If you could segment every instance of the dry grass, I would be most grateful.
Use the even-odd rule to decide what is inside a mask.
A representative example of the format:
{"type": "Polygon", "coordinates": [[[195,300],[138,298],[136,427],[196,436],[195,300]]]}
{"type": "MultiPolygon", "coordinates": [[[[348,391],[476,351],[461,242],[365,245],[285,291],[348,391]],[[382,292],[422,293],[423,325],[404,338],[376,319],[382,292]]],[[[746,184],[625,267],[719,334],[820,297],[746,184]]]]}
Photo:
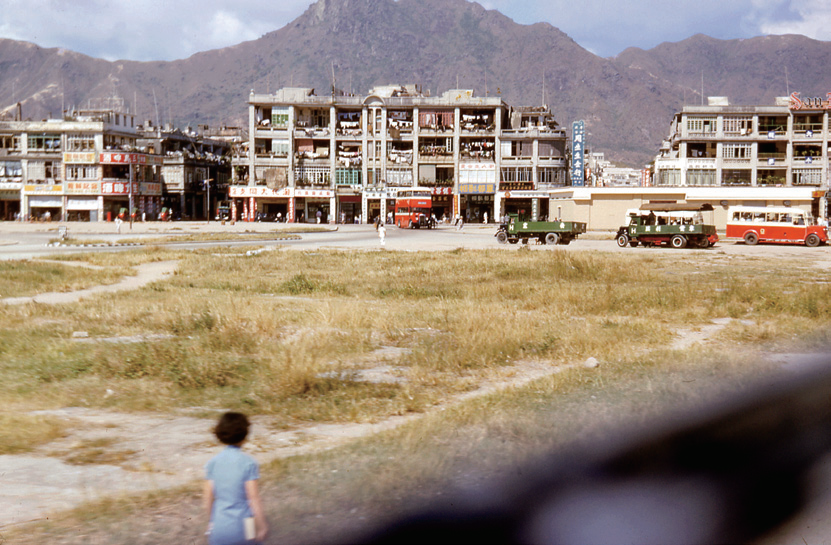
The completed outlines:
{"type": "MultiPolygon", "coordinates": [[[[811,268],[812,285],[805,282],[807,264],[797,260],[776,262],[706,253],[686,254],[609,254],[559,251],[545,252],[462,251],[429,253],[269,252],[247,257],[236,250],[215,250],[175,254],[181,260],[178,275],[137,293],[107,296],[58,308],[35,306],[0,308],[0,377],[8,387],[0,395],[4,405],[24,409],[74,405],[160,411],[197,405],[281,416],[287,427],[303,422],[362,422],[443,407],[412,424],[331,452],[276,462],[265,473],[263,486],[271,519],[281,542],[308,542],[346,525],[406,509],[415,501],[436,500],[440,485],[469,482],[510,471],[536,452],[595,439],[676,408],[702,405],[719,393],[744,387],[755,376],[776,372],[753,357],[763,347],[819,346],[827,342],[831,309],[831,272],[811,268]],[[553,374],[521,386],[456,404],[457,396],[485,383],[504,383],[530,363],[550,367],[553,374]],[[724,317],[736,318],[703,347],[672,351],[676,330],[701,326],[724,317]],[[405,381],[376,383],[354,380],[358,372],[381,364],[400,369],[405,381]],[[144,336],[158,340],[125,344],[106,343],[102,339],[126,335],[144,336]],[[103,342],[75,343],[70,334],[80,328],[103,342]],[[602,362],[598,369],[563,366],[582,362],[590,356],[602,362]],[[110,386],[120,394],[105,398],[95,394],[110,386]]],[[[183,517],[199,517],[196,490],[134,498],[116,508],[89,507],[34,530],[33,543],[70,543],[73,524],[84,528],[85,543],[160,543],[165,539],[194,540],[205,530],[197,524],[182,526],[183,517]]],[[[107,266],[170,258],[170,253],[156,250],[116,256],[97,255],[90,260],[107,266]]]]}

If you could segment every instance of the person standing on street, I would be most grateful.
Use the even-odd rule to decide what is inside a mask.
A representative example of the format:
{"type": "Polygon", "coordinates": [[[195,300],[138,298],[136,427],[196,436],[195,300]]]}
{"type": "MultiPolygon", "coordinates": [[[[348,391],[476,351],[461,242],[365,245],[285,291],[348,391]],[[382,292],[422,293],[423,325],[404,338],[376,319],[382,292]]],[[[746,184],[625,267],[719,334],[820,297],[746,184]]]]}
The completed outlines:
{"type": "Polygon", "coordinates": [[[380,244],[382,247],[385,246],[385,241],[386,231],[385,226],[383,222],[380,222],[377,227],[378,235],[380,240],[380,244]]]}
{"type": "Polygon", "coordinates": [[[214,430],[216,437],[227,447],[206,464],[206,480],[204,484],[204,505],[210,517],[209,529],[207,533],[210,545],[240,545],[263,542],[268,532],[268,528],[258,490],[259,466],[251,456],[242,452],[241,448],[247,437],[250,424],[246,416],[242,413],[228,412],[221,417],[214,430]]]}

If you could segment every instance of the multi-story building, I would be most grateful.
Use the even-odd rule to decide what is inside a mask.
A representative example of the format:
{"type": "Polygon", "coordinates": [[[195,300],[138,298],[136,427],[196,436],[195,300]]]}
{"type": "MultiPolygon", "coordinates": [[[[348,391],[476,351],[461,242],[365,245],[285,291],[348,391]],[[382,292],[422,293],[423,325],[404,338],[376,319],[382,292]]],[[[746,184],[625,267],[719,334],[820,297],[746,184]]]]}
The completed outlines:
{"type": "Polygon", "coordinates": [[[241,140],[241,132],[237,129],[222,128],[218,130],[212,130],[206,125],[201,125],[195,130],[189,127],[183,130],[170,126],[156,127],[149,121],[138,127],[137,145],[141,151],[163,156],[161,175],[163,191],[163,207],[169,209],[171,217],[186,219],[204,219],[212,217],[216,209],[216,202],[226,199],[231,173],[230,155],[234,140],[241,140]]]}
{"type": "Polygon", "coordinates": [[[25,218],[40,219],[97,221],[128,213],[132,200],[134,212],[157,212],[161,204],[160,157],[137,152],[134,117],[117,109],[103,108],[67,112],[63,118],[38,121],[0,121],[0,195],[3,219],[25,218]]]}
{"type": "Polygon", "coordinates": [[[257,213],[273,216],[278,214],[292,221],[307,221],[321,211],[324,221],[370,221],[391,211],[399,187],[430,187],[433,194],[433,211],[437,217],[459,215],[478,222],[487,214],[491,219],[508,211],[519,210],[547,215],[546,188],[567,185],[566,132],[557,125],[547,108],[529,108],[512,111],[499,97],[475,97],[472,90],[451,90],[438,97],[425,96],[416,86],[387,86],[374,89],[366,96],[318,96],[309,88],[284,88],[273,94],[251,94],[249,98],[249,139],[247,147],[234,158],[234,177],[230,191],[237,217],[252,217],[257,213]]]}

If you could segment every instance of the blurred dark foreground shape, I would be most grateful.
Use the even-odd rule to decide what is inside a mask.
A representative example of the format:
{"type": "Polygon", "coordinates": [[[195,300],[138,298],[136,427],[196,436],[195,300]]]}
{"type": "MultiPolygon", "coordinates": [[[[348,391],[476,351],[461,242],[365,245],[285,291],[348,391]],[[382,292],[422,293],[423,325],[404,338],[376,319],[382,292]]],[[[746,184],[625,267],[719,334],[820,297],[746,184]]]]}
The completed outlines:
{"type": "Polygon", "coordinates": [[[802,509],[808,496],[808,472],[831,448],[831,360],[825,352],[810,369],[793,375],[784,372],[777,384],[766,384],[735,398],[618,439],[566,454],[554,454],[538,459],[511,482],[491,483],[488,489],[441,499],[441,509],[436,506],[395,522],[364,538],[362,542],[378,544],[465,543],[597,544],[744,543],[762,538],[802,509]]]}

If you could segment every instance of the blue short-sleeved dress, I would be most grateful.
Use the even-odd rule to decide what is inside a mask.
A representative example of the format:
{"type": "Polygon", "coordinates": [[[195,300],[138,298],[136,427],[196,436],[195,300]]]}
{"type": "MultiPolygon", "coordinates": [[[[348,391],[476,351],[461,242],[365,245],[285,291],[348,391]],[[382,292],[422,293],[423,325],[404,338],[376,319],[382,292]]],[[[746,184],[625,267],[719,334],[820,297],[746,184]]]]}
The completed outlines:
{"type": "Polygon", "coordinates": [[[206,479],[213,482],[214,501],[212,509],[209,541],[211,545],[233,545],[251,543],[245,540],[244,529],[244,519],[253,515],[248,502],[245,490],[245,482],[259,479],[259,468],[257,462],[250,456],[242,452],[240,448],[235,446],[228,446],[206,464],[206,479]]]}

